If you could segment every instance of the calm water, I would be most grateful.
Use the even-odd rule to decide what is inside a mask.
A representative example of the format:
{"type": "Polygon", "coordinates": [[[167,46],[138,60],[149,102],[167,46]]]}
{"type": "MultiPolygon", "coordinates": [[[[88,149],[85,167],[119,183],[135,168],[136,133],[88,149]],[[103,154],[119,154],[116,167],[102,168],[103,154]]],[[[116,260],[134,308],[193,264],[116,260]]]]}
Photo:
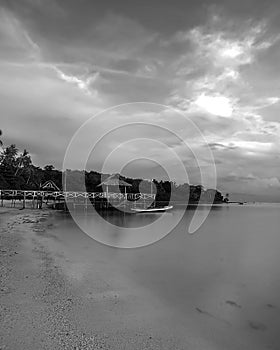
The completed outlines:
{"type": "MultiPolygon", "coordinates": [[[[193,214],[193,210],[187,210],[178,226],[168,235],[156,243],[143,248],[131,249],[119,249],[106,246],[95,241],[83,233],[67,215],[56,215],[53,232],[54,237],[53,248],[59,259],[59,249],[63,253],[66,271],[75,283],[82,284],[84,291],[98,280],[114,289],[130,306],[119,312],[117,317],[124,318],[129,314],[129,324],[138,326],[145,324],[151,331],[160,334],[169,333],[182,344],[190,344],[190,349],[279,349],[280,337],[279,333],[280,317],[280,207],[276,205],[247,205],[214,208],[201,228],[193,236],[185,232],[193,214]]],[[[159,214],[124,216],[110,214],[108,220],[117,225],[103,230],[100,218],[96,213],[83,218],[85,224],[99,239],[104,234],[116,243],[126,241],[128,233],[121,226],[130,227],[133,236],[134,228],[152,223],[159,218],[159,214]]],[[[154,237],[160,237],[160,233],[164,226],[171,223],[181,214],[180,210],[173,210],[150,234],[154,237]]]]}

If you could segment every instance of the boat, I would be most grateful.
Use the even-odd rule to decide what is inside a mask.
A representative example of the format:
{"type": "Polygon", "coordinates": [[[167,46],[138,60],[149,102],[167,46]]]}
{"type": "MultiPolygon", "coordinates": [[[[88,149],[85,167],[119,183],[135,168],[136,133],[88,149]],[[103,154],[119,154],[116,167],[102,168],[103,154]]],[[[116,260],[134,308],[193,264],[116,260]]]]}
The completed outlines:
{"type": "Polygon", "coordinates": [[[137,213],[149,213],[160,212],[164,212],[172,209],[174,207],[171,205],[169,206],[154,208],[145,208],[147,209],[141,208],[131,208],[131,210],[137,213]]]}

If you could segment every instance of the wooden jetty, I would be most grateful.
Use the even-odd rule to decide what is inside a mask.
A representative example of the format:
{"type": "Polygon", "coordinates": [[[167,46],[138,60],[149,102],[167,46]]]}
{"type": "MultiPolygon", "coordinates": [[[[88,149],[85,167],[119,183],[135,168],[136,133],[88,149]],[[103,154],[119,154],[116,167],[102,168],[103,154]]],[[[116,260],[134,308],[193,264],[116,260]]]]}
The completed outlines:
{"type": "Polygon", "coordinates": [[[156,195],[152,193],[137,193],[105,192],[90,192],[68,191],[63,191],[19,190],[0,190],[0,202],[1,206],[9,205],[11,207],[31,208],[36,209],[42,209],[45,207],[50,207],[54,209],[63,209],[67,210],[67,207],[71,206],[75,209],[81,207],[86,210],[89,206],[93,206],[98,209],[108,209],[111,207],[117,208],[130,203],[135,206],[145,208],[147,202],[154,202],[156,195]]]}

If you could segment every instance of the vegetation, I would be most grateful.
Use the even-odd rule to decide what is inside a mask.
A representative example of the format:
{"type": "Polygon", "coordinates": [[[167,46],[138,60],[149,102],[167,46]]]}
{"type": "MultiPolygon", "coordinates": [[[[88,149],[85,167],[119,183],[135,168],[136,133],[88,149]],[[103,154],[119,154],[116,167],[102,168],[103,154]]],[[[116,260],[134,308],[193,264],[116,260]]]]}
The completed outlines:
{"type": "MultiPolygon", "coordinates": [[[[62,179],[66,174],[67,178],[67,190],[74,191],[85,191],[85,187],[88,192],[98,192],[102,191],[102,187],[98,186],[101,182],[101,174],[94,171],[89,171],[67,170],[63,175],[62,171],[55,169],[53,165],[47,165],[43,168],[34,165],[28,151],[24,150],[20,153],[16,145],[13,144],[5,148],[0,152],[0,189],[29,190],[39,190],[44,182],[51,180],[60,188],[62,188],[62,179]]],[[[186,203],[197,203],[200,199],[206,202],[223,202],[223,195],[215,189],[204,190],[201,185],[194,186],[187,184],[177,184],[171,181],[160,181],[154,180],[153,182],[156,187],[156,201],[163,202],[169,202],[171,193],[172,193],[172,200],[186,203]]],[[[140,179],[133,179],[120,176],[121,179],[132,185],[125,190],[129,193],[139,193],[140,191],[148,193],[151,191],[151,183],[140,179]]],[[[102,178],[109,176],[110,174],[103,174],[102,178]]]]}

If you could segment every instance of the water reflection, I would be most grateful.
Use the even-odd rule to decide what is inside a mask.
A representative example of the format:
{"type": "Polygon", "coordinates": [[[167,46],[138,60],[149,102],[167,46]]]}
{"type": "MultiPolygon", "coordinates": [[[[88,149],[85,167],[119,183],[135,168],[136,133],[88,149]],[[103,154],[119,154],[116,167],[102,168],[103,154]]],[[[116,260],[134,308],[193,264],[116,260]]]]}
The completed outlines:
{"type": "Polygon", "coordinates": [[[132,214],[120,211],[99,211],[98,214],[104,219],[108,222],[119,227],[124,227],[128,228],[141,227],[146,226],[157,220],[162,214],[160,213],[146,213],[132,214]]]}
{"type": "MultiPolygon", "coordinates": [[[[123,273],[127,279],[121,286],[132,294],[131,284],[138,285],[137,293],[139,293],[150,310],[143,316],[140,311],[138,317],[154,318],[158,317],[159,322],[167,322],[175,337],[183,337],[178,330],[184,328],[198,333],[211,344],[211,349],[278,349],[280,340],[278,328],[280,321],[280,280],[279,275],[280,257],[279,253],[280,241],[279,229],[280,223],[279,206],[257,206],[214,206],[206,221],[194,236],[187,235],[186,228],[192,217],[194,208],[187,210],[179,224],[170,234],[156,243],[144,248],[123,250],[110,248],[99,244],[92,240],[86,242],[89,250],[85,251],[81,242],[81,234],[69,219],[67,229],[64,223],[60,227],[60,233],[66,231],[65,237],[72,237],[63,249],[67,250],[72,245],[71,254],[81,261],[85,261],[83,275],[89,274],[91,269],[95,269],[99,259],[110,268],[114,268],[114,276],[120,280],[123,273]],[[143,288],[149,291],[161,304],[160,312],[154,305],[154,298],[140,294],[143,288]]],[[[154,221],[161,214],[119,215],[110,213],[106,218],[114,224],[109,231],[104,230],[102,222],[96,216],[87,217],[86,222],[99,235],[106,235],[118,242],[137,238],[131,229],[131,235],[123,233],[122,227],[134,227],[154,221]]],[[[177,209],[165,216],[166,222],[176,220],[177,209]]],[[[148,232],[156,236],[158,232],[148,232]]],[[[163,227],[158,226],[159,232],[163,227]]]]}

